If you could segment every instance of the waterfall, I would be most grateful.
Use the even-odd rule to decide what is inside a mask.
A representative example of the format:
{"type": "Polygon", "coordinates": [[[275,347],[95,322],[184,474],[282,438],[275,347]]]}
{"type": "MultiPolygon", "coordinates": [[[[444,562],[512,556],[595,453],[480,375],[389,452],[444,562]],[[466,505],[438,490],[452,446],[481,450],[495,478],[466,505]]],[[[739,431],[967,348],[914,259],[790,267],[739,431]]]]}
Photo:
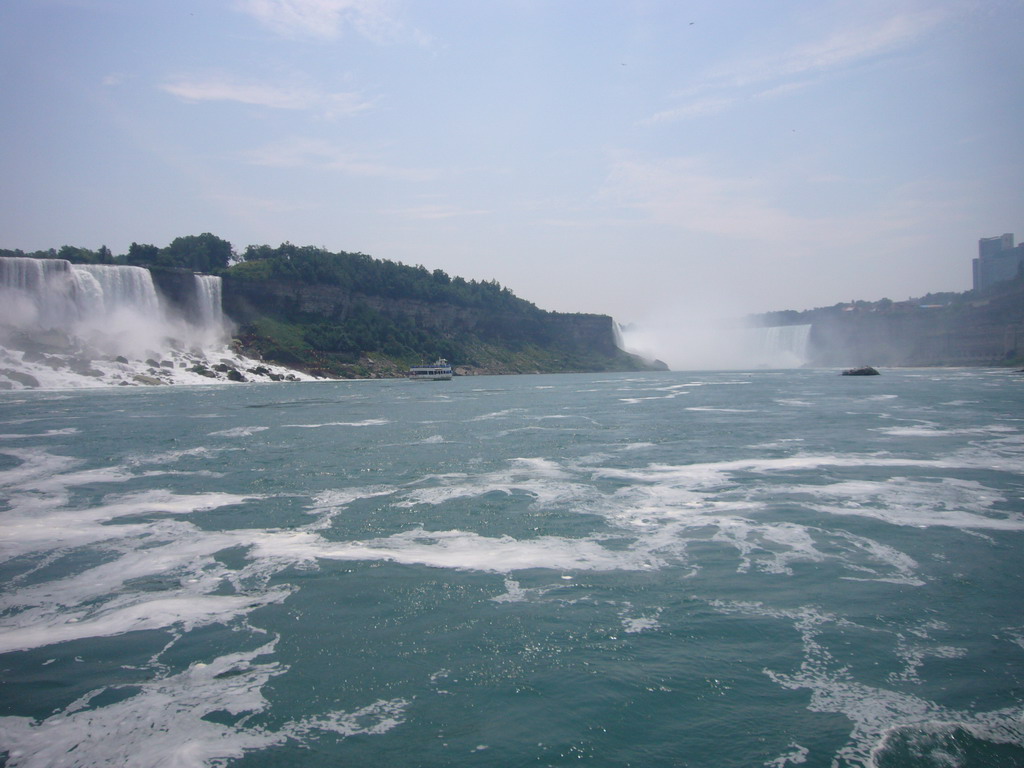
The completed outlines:
{"type": "Polygon", "coordinates": [[[71,265],[72,271],[81,275],[85,273],[94,279],[99,288],[99,294],[96,305],[88,308],[94,312],[108,314],[127,309],[149,317],[159,317],[162,312],[161,304],[149,271],[141,267],[116,265],[71,265]]]}
{"type": "Polygon", "coordinates": [[[614,341],[617,348],[621,350],[626,350],[625,342],[622,325],[613,321],[613,327],[614,341]]]}
{"type": "Polygon", "coordinates": [[[161,305],[149,271],[139,267],[112,265],[76,265],[64,260],[20,257],[0,258],[0,289],[6,294],[5,311],[0,317],[6,324],[16,327],[35,327],[45,329],[68,329],[79,323],[103,323],[120,311],[132,311],[150,319],[161,318],[161,305]]]}
{"type": "Polygon", "coordinates": [[[201,275],[197,273],[194,277],[195,281],[195,306],[197,325],[204,328],[214,328],[218,329],[223,325],[222,300],[222,285],[220,276],[201,275]]]}
{"type": "Polygon", "coordinates": [[[200,384],[247,381],[295,381],[312,377],[242,356],[227,345],[229,324],[221,309],[221,278],[177,271],[158,275],[164,293],[156,287],[151,272],[145,268],[121,265],[77,265],[64,260],[0,256],[0,389],[148,386],[173,383],[200,384]]]}
{"type": "Polygon", "coordinates": [[[79,320],[83,305],[95,304],[98,288],[88,275],[84,278],[73,270],[69,262],[62,260],[43,260],[27,258],[2,258],[0,262],[0,287],[6,289],[0,309],[0,322],[11,327],[35,326],[48,329],[67,326],[79,320]]]}
{"type": "Polygon", "coordinates": [[[749,352],[751,365],[759,367],[782,368],[799,367],[807,363],[807,354],[811,328],[810,324],[796,325],[761,327],[751,329],[751,336],[749,342],[749,352]]]}
{"type": "Polygon", "coordinates": [[[108,354],[139,355],[149,356],[169,347],[203,348],[224,345],[224,320],[221,308],[221,282],[219,277],[194,275],[192,295],[176,309],[157,291],[150,271],[142,267],[119,265],[73,264],[65,260],[5,257],[0,259],[0,325],[26,332],[56,330],[108,354]]]}

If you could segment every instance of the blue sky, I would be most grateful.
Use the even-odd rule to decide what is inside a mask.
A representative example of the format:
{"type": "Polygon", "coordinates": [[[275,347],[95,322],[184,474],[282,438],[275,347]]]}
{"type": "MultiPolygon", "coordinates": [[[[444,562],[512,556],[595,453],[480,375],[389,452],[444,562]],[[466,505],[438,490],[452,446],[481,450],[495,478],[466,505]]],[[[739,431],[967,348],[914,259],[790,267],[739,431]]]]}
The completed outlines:
{"type": "Polygon", "coordinates": [[[1024,2],[999,0],[794,0],[790,2],[739,0],[5,0],[0,6],[0,247],[32,250],[69,244],[124,252],[132,241],[164,245],[177,236],[211,231],[242,249],[249,244],[290,242],[364,253],[504,285],[547,310],[604,312],[623,322],[686,324],[707,310],[722,314],[821,306],[854,299],[903,299],[933,291],[967,290],[978,238],[1012,231],[1024,238],[1024,44],[1024,2]]]}

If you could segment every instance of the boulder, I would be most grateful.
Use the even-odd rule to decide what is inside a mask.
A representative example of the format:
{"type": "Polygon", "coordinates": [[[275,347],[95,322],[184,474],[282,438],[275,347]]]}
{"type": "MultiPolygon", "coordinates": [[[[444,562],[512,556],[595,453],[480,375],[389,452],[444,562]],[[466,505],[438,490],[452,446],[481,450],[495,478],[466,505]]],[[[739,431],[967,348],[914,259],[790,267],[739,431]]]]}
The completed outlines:
{"type": "Polygon", "coordinates": [[[4,369],[0,370],[0,374],[2,374],[12,381],[19,383],[26,387],[35,388],[39,387],[40,383],[35,377],[25,373],[11,369],[4,369]]]}

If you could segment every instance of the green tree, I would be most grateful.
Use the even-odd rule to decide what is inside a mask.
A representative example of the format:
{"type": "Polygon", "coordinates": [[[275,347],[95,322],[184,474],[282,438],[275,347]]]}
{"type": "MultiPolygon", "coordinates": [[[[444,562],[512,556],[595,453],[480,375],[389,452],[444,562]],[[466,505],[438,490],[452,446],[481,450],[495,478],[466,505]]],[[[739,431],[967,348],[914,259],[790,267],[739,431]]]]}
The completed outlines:
{"type": "Polygon", "coordinates": [[[210,233],[176,238],[159,253],[158,263],[162,266],[186,268],[196,271],[209,273],[221,271],[229,266],[233,253],[231,243],[210,233]]]}
{"type": "Polygon", "coordinates": [[[157,246],[149,244],[140,244],[136,242],[132,242],[129,248],[127,256],[127,264],[137,266],[148,266],[156,263],[160,253],[160,249],[157,246]]]}
{"type": "Polygon", "coordinates": [[[57,251],[57,258],[66,260],[73,263],[83,263],[87,264],[94,263],[99,263],[99,255],[90,249],[64,245],[57,251]]]}

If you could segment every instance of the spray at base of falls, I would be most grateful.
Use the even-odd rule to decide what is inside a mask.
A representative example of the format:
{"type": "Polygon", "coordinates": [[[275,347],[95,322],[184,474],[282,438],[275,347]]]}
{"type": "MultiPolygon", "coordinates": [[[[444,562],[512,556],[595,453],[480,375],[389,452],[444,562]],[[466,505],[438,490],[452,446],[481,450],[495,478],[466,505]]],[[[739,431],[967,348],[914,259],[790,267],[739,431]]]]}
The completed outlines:
{"type": "Polygon", "coordinates": [[[195,275],[192,293],[185,305],[175,306],[159,293],[147,268],[121,265],[77,265],[64,260],[0,257],[0,389],[101,387],[114,385],[201,384],[222,381],[269,381],[311,379],[307,375],[244,357],[230,348],[230,329],[221,310],[221,285],[219,276],[195,275]]]}
{"type": "Polygon", "coordinates": [[[621,348],[645,358],[665,361],[672,370],[735,370],[800,368],[808,364],[811,324],[767,327],[754,327],[704,319],[690,319],[678,322],[656,322],[627,326],[619,328],[621,348]]]}

